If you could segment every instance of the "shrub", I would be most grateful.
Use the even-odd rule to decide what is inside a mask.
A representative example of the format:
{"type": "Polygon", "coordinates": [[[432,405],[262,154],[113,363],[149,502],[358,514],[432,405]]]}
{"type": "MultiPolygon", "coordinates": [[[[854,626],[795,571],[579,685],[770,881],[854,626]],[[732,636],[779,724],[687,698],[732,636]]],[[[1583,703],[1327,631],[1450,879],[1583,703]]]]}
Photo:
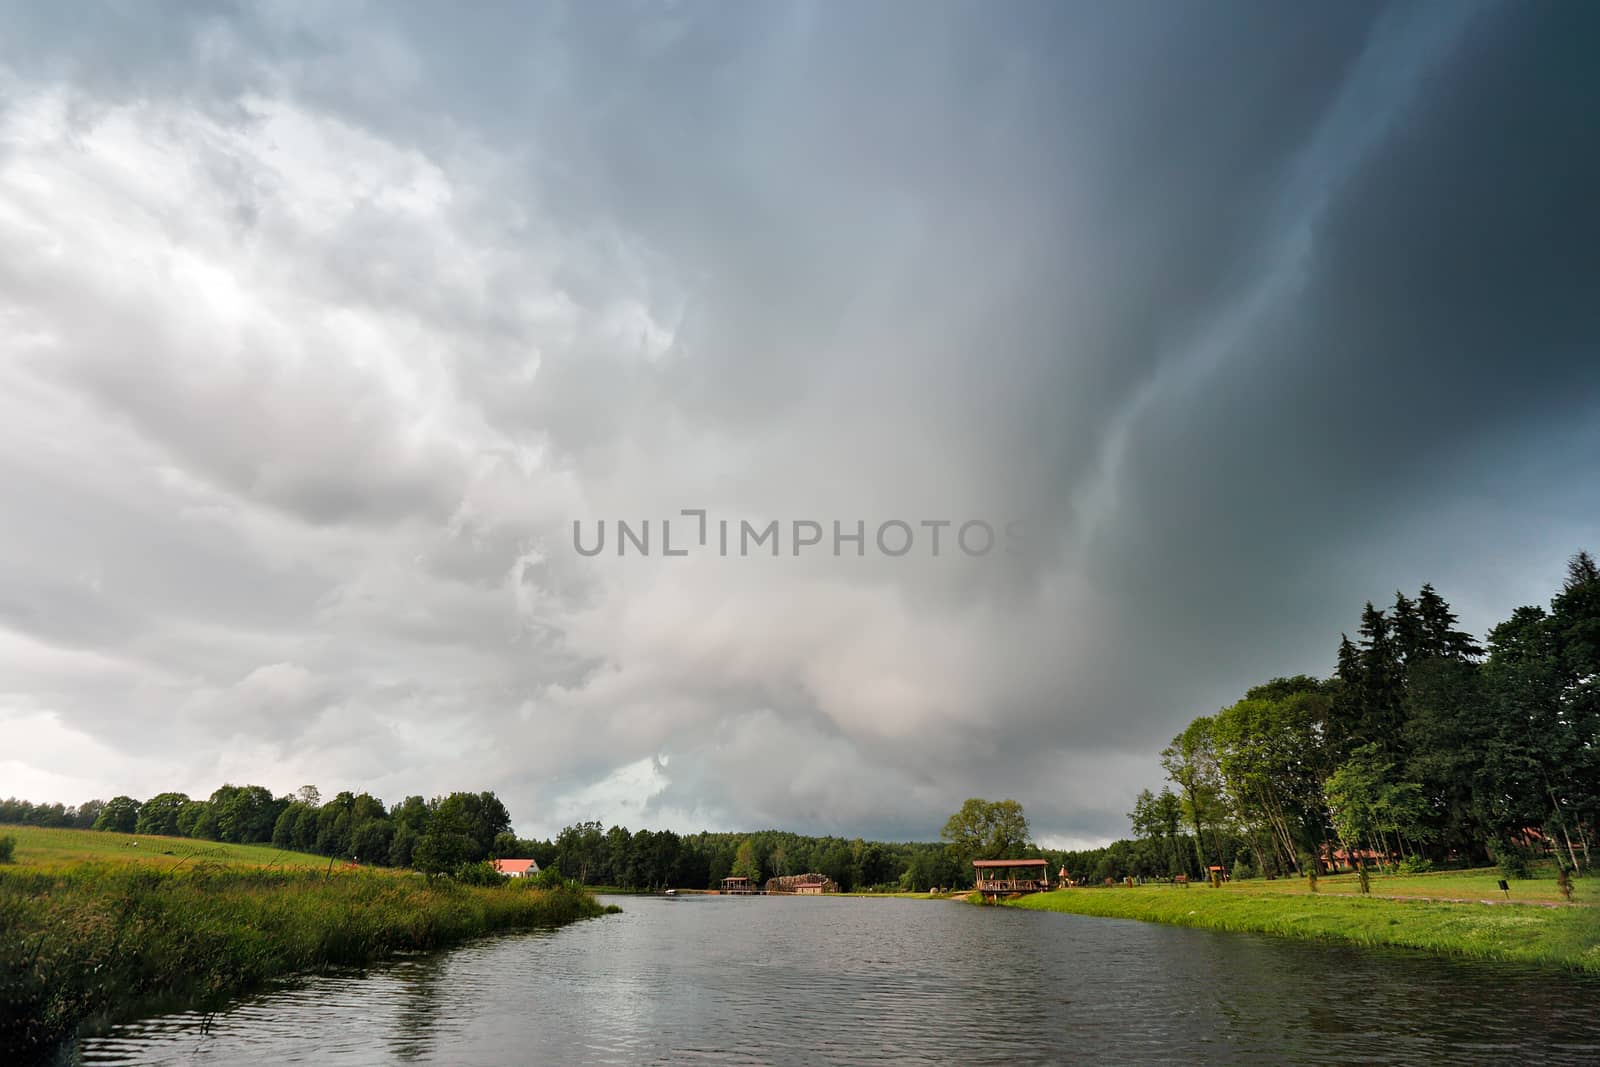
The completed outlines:
{"type": "Polygon", "coordinates": [[[1529,879],[1531,875],[1528,856],[1525,849],[1513,842],[1504,842],[1496,851],[1496,859],[1501,872],[1509,879],[1529,879]]]}
{"type": "Polygon", "coordinates": [[[0,837],[0,864],[7,864],[13,862],[16,841],[15,837],[11,835],[0,837]]]}
{"type": "Polygon", "coordinates": [[[1256,876],[1255,870],[1241,857],[1236,859],[1231,878],[1235,881],[1241,881],[1250,879],[1256,876]]]}
{"type": "Polygon", "coordinates": [[[1410,856],[1401,860],[1397,866],[1397,872],[1401,874],[1417,874],[1426,873],[1432,870],[1434,865],[1430,860],[1419,856],[1410,856]]]}
{"type": "Polygon", "coordinates": [[[455,879],[464,884],[476,886],[494,886],[502,884],[510,879],[498,872],[492,862],[480,861],[473,863],[465,863],[459,866],[454,873],[455,879]]]}

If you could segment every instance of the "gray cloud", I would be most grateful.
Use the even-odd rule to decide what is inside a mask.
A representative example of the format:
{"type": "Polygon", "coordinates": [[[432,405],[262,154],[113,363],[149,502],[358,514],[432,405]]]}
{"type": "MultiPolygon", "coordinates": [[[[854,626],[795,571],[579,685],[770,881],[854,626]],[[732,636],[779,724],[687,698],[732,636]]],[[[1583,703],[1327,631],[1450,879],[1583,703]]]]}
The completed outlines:
{"type": "Polygon", "coordinates": [[[1564,555],[1595,537],[1595,387],[1596,83],[1582,50],[1596,16],[1578,7],[1354,5],[1312,12],[1275,5],[1016,5],[1002,22],[974,6],[571,6],[461,18],[434,5],[79,12],[9,9],[0,32],[0,304],[9,355],[0,366],[0,632],[12,666],[0,687],[6,792],[206,790],[222,777],[404,791],[497,787],[527,833],[591,816],[684,829],[764,825],[926,838],[965,795],[1016,795],[1044,836],[1081,842],[1120,832],[1133,792],[1158,778],[1153,751],[1183,723],[1271,674],[1326,670],[1362,599],[1433,580],[1478,628],[1546,592],[1564,555]],[[733,519],[1029,518],[1037,551],[1021,557],[584,560],[570,549],[571,520],[664,518],[690,506],[733,519]]]}

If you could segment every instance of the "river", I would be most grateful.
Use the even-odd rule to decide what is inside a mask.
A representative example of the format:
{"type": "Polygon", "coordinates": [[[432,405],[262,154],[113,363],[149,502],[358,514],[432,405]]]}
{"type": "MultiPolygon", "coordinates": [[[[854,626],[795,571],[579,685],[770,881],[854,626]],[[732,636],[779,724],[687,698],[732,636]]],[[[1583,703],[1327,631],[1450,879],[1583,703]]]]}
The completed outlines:
{"type": "Polygon", "coordinates": [[[494,938],[446,952],[404,958],[362,971],[306,978],[241,999],[211,1017],[186,1012],[125,1024],[65,1051],[68,1063],[327,1064],[842,1063],[1281,1062],[1600,1062],[1600,980],[1505,966],[1444,961],[1402,951],[1370,950],[1055,914],[906,899],[711,897],[617,897],[625,913],[554,930],[494,938]]]}

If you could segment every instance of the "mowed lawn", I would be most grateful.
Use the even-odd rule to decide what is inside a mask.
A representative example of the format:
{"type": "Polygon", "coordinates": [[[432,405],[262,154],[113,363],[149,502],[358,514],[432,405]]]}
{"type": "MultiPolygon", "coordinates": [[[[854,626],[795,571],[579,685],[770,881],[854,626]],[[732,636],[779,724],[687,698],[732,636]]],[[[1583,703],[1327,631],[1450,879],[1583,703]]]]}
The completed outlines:
{"type": "Polygon", "coordinates": [[[1494,905],[1477,902],[1505,898],[1498,889],[1499,872],[1481,870],[1372,880],[1371,898],[1346,889],[1344,878],[1322,879],[1318,894],[1312,895],[1303,879],[1249,880],[1214,889],[1206,885],[1074,888],[1022,897],[1008,903],[1016,908],[1148,921],[1202,928],[1418,949],[1445,955],[1552,965],[1600,973],[1600,907],[1595,904],[1598,877],[1574,880],[1576,907],[1548,906],[1561,898],[1553,878],[1510,881],[1513,902],[1494,905]]]}
{"type": "MultiPolygon", "coordinates": [[[[1444,900],[1505,901],[1508,896],[1499,889],[1498,882],[1503,876],[1495,867],[1408,875],[1388,875],[1368,872],[1371,895],[1444,900]]],[[[1535,870],[1535,877],[1527,879],[1507,879],[1511,903],[1555,903],[1565,901],[1557,885],[1555,869],[1549,865],[1535,870]]],[[[1258,879],[1226,884],[1224,891],[1257,894],[1284,893],[1310,893],[1308,881],[1303,878],[1258,879]]],[[[1359,879],[1354,873],[1319,877],[1317,889],[1320,894],[1360,894],[1359,879]]],[[[1572,878],[1574,903],[1600,904],[1600,875],[1572,878]]]]}
{"type": "Polygon", "coordinates": [[[201,862],[245,868],[327,867],[328,857],[282,850],[266,845],[242,845],[187,838],[24,826],[0,825],[0,837],[11,836],[16,839],[14,862],[9,869],[34,870],[59,870],[85,863],[142,863],[171,867],[182,862],[187,867],[201,862]]]}

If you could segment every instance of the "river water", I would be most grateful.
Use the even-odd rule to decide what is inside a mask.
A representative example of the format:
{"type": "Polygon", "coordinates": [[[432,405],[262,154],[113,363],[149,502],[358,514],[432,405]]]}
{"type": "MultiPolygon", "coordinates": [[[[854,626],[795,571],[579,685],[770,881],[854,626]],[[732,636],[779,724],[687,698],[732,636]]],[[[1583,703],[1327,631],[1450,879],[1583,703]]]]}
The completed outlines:
{"type": "Polygon", "coordinates": [[[239,1000],[217,1015],[174,1014],[123,1025],[66,1052],[73,1063],[331,1064],[946,1063],[1167,1062],[1600,1063],[1600,981],[1555,973],[1438,960],[1400,951],[1349,949],[1310,943],[938,901],[843,898],[623,897],[624,913],[555,930],[494,938],[446,952],[405,958],[363,971],[309,978],[239,1000]]]}

